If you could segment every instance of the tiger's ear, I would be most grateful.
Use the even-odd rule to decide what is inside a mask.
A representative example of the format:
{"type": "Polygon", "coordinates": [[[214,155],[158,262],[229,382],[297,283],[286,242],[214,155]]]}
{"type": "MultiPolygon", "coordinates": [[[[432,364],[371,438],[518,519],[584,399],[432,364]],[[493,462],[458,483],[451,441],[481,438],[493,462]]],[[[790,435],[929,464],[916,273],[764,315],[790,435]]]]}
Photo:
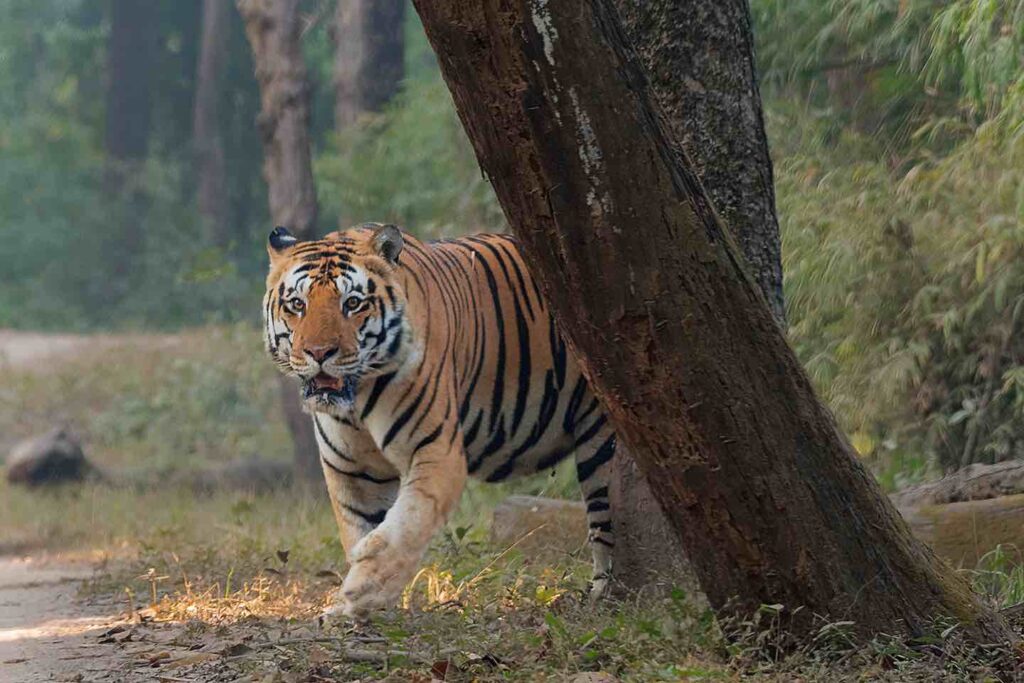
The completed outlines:
{"type": "Polygon", "coordinates": [[[277,226],[269,235],[267,250],[272,263],[277,258],[282,256],[293,246],[298,243],[297,238],[292,235],[285,227],[277,226]]]}
{"type": "Polygon", "coordinates": [[[397,264],[399,256],[402,250],[404,242],[401,231],[397,226],[390,224],[375,227],[375,232],[372,238],[372,247],[377,254],[393,265],[397,264]]]}

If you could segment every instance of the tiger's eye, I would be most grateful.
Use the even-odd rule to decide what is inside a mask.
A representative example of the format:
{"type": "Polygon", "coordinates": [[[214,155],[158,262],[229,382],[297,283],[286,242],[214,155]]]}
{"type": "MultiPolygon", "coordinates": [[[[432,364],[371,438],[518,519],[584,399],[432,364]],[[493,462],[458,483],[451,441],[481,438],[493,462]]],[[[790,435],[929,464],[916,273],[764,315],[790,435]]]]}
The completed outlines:
{"type": "Polygon", "coordinates": [[[354,311],[362,304],[362,300],[355,296],[351,296],[346,299],[343,305],[345,311],[350,312],[354,311]]]}
{"type": "Polygon", "coordinates": [[[289,305],[295,313],[301,314],[305,309],[305,303],[302,299],[294,298],[289,301],[289,305]]]}

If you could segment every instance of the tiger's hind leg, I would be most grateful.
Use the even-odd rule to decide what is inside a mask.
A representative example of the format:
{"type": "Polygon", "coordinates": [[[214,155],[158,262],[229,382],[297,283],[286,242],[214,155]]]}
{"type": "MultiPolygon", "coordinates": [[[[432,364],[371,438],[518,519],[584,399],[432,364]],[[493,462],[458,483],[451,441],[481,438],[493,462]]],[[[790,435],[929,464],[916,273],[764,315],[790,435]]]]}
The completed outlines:
{"type": "Polygon", "coordinates": [[[600,599],[605,592],[612,576],[612,554],[614,546],[613,525],[609,501],[609,485],[612,459],[616,446],[616,436],[606,417],[602,416],[577,436],[577,445],[574,453],[578,479],[585,504],[589,530],[589,541],[593,558],[593,573],[589,595],[595,600],[600,599]]]}

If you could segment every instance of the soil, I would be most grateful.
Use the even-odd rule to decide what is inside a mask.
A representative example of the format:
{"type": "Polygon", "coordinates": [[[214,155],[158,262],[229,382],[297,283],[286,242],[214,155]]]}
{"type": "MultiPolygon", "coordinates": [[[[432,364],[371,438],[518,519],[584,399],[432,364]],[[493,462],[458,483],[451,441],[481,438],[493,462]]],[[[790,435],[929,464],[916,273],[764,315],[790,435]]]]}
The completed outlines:
{"type": "MultiPolygon", "coordinates": [[[[98,598],[86,598],[79,595],[82,583],[93,575],[92,562],[85,558],[43,553],[26,553],[5,547],[0,538],[0,683],[33,683],[41,681],[131,680],[116,671],[123,657],[109,644],[99,643],[104,633],[125,623],[126,605],[115,605],[98,598]]],[[[41,362],[74,355],[101,345],[112,345],[126,341],[124,337],[34,333],[0,330],[0,367],[30,369],[41,362]]]]}
{"type": "Polygon", "coordinates": [[[98,680],[110,672],[112,661],[97,642],[99,636],[123,621],[124,606],[117,606],[98,598],[85,599],[78,596],[80,584],[94,573],[90,562],[65,557],[0,556],[0,681],[26,683],[58,680],[75,681],[98,680]]]}

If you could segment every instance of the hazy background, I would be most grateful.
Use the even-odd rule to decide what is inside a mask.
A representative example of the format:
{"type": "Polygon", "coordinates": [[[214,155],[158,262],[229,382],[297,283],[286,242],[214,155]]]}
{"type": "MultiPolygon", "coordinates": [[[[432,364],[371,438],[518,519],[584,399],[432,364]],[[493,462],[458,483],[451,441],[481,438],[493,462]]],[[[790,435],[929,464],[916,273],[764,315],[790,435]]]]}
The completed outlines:
{"type": "MultiPolygon", "coordinates": [[[[1020,457],[1024,417],[1024,343],[1017,330],[1024,305],[1024,140],[1024,0],[752,0],[782,230],[790,338],[822,394],[887,487],[964,464],[1020,457]]],[[[259,97],[241,21],[233,7],[223,32],[228,62],[215,92],[225,157],[224,219],[212,224],[198,212],[194,119],[203,4],[197,0],[154,0],[120,38],[107,0],[5,0],[0,12],[0,328],[68,332],[189,332],[158,351],[96,352],[96,358],[53,356],[43,364],[71,368],[64,396],[52,394],[53,385],[8,370],[0,385],[2,445],[61,418],[85,432],[100,461],[119,462],[144,451],[149,463],[174,463],[265,450],[272,456],[288,448],[256,332],[269,222],[256,119],[259,97]]],[[[338,132],[333,121],[331,2],[308,2],[303,43],[311,82],[311,126],[321,232],[365,220],[393,221],[422,236],[503,229],[501,213],[469,149],[412,8],[405,13],[402,86],[384,109],[338,132]]]]}

